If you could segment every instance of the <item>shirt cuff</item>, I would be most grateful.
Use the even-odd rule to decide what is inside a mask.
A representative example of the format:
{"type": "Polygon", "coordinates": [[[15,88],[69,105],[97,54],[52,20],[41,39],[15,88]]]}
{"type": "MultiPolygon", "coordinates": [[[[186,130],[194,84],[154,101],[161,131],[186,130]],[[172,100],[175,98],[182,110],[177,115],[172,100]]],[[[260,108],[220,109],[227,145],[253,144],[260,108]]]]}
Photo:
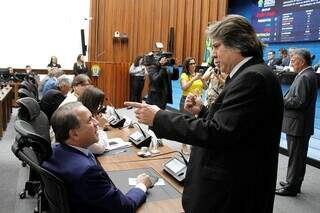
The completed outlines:
{"type": "Polygon", "coordinates": [[[147,190],[147,187],[142,183],[138,183],[135,187],[141,189],[145,194],[147,190]]]}

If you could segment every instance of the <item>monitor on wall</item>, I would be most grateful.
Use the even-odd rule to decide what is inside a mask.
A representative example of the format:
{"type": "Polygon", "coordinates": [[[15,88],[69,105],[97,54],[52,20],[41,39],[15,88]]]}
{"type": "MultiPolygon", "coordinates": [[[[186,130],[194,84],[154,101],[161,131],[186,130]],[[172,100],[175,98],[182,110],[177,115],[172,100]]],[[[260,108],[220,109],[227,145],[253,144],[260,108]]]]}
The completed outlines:
{"type": "Polygon", "coordinates": [[[320,0],[256,0],[253,5],[252,22],[259,38],[265,43],[288,42],[318,41],[320,41],[320,0]]]}

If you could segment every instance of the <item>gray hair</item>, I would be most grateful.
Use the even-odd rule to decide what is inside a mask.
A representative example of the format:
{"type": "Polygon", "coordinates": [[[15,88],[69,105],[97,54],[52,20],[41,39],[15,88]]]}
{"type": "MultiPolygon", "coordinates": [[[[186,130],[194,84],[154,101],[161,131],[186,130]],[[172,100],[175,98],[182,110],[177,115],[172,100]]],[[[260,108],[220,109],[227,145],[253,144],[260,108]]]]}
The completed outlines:
{"type": "Polygon", "coordinates": [[[305,61],[308,66],[311,66],[312,64],[312,59],[310,51],[304,48],[297,48],[299,49],[295,49],[293,55],[297,55],[297,56],[305,61]]]}
{"type": "Polygon", "coordinates": [[[72,102],[64,105],[58,108],[54,113],[52,117],[50,122],[52,126],[53,130],[55,134],[56,141],[65,144],[67,139],[69,138],[69,131],[73,129],[76,129],[80,127],[80,120],[74,109],[80,106],[82,106],[82,102],[72,102]]]}
{"type": "Polygon", "coordinates": [[[228,15],[221,20],[216,22],[209,26],[207,31],[207,35],[214,40],[216,39],[221,41],[225,46],[233,49],[237,49],[241,52],[242,56],[247,57],[252,56],[258,59],[263,59],[263,51],[264,45],[258,38],[255,31],[251,25],[243,16],[237,15],[228,15]]]}
{"type": "Polygon", "coordinates": [[[68,85],[71,87],[71,80],[66,76],[68,75],[63,75],[59,77],[58,80],[57,84],[58,88],[59,86],[68,85]]]}

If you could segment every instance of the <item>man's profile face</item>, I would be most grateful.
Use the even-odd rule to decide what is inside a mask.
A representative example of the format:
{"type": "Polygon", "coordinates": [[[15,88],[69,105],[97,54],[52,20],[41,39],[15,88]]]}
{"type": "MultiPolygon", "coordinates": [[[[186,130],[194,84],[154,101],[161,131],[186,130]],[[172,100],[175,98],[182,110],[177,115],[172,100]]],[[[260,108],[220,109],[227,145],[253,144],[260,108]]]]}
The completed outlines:
{"type": "Polygon", "coordinates": [[[295,54],[293,54],[291,60],[291,64],[293,68],[294,72],[300,72],[303,68],[304,64],[304,60],[297,55],[295,54]]]}
{"type": "Polygon", "coordinates": [[[80,127],[76,130],[78,134],[78,140],[79,146],[86,148],[93,144],[94,143],[98,142],[99,139],[97,131],[98,129],[98,121],[94,118],[93,118],[91,113],[85,106],[81,105],[75,109],[75,113],[76,113],[79,119],[80,123],[80,127]]]}
{"type": "Polygon", "coordinates": [[[219,64],[219,67],[221,71],[227,74],[229,74],[235,65],[238,63],[237,60],[241,55],[240,51],[232,48],[230,48],[224,45],[220,40],[214,39],[215,41],[213,44],[213,55],[215,62],[215,63],[219,64]]]}

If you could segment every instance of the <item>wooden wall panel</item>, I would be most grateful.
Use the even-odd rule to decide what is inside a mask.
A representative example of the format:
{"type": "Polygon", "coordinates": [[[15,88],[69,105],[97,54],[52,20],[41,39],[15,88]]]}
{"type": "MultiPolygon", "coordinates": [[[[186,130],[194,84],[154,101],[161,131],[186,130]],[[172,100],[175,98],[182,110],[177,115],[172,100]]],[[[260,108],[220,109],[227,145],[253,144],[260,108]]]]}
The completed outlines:
{"type": "Polygon", "coordinates": [[[134,58],[139,55],[155,50],[154,43],[160,40],[164,45],[164,51],[166,51],[168,43],[168,35],[170,27],[174,27],[174,56],[179,64],[188,56],[195,57],[199,63],[202,61],[205,42],[205,32],[208,22],[214,21],[220,19],[226,14],[228,0],[107,0],[91,0],[91,9],[90,13],[93,18],[90,23],[89,44],[89,62],[99,64],[104,70],[97,81],[98,86],[104,90],[108,95],[112,103],[118,107],[122,106],[122,103],[129,98],[129,78],[128,69],[134,58]],[[128,35],[128,40],[122,39],[112,39],[115,31],[128,35]]]}

